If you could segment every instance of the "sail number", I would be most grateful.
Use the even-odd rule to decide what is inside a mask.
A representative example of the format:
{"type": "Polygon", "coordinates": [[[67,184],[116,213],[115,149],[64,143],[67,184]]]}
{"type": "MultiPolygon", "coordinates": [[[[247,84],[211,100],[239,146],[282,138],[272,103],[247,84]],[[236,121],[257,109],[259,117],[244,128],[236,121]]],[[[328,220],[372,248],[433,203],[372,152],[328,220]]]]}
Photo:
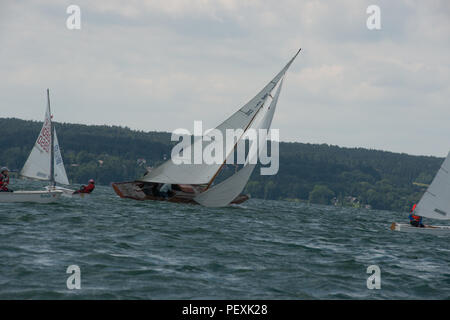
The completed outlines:
{"type": "Polygon", "coordinates": [[[39,136],[37,140],[37,144],[41,146],[48,154],[50,147],[51,136],[50,129],[47,125],[47,120],[46,123],[44,127],[43,127],[39,136]]]}

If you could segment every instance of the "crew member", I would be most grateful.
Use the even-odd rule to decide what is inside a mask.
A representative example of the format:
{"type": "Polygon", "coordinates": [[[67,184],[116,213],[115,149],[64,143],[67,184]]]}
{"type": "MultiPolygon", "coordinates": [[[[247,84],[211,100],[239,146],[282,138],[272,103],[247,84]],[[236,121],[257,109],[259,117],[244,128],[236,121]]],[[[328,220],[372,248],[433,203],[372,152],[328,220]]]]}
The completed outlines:
{"type": "Polygon", "coordinates": [[[81,193],[88,193],[88,194],[92,192],[95,188],[95,182],[92,178],[91,180],[90,178],[88,186],[86,186],[82,185],[80,189],[74,192],[74,194],[81,193]]]}
{"type": "Polygon", "coordinates": [[[8,188],[9,182],[9,169],[6,167],[2,167],[0,170],[1,170],[0,175],[0,192],[13,192],[12,190],[8,188]]]}
{"type": "Polygon", "coordinates": [[[159,190],[160,196],[167,198],[173,194],[172,189],[172,185],[167,183],[164,183],[159,190]]]}
{"type": "Polygon", "coordinates": [[[410,212],[409,218],[410,220],[410,224],[415,227],[421,227],[421,228],[425,227],[422,222],[422,217],[420,216],[415,215],[414,213],[415,207],[416,209],[416,205],[415,203],[410,212]]]}

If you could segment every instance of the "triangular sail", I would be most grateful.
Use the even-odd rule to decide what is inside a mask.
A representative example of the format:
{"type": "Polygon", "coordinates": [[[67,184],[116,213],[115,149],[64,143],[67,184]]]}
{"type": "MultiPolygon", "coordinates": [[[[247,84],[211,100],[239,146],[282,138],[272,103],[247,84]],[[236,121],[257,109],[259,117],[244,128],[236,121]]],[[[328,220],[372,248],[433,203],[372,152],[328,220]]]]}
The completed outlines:
{"type": "Polygon", "coordinates": [[[53,152],[51,152],[52,144],[52,123],[50,107],[49,93],[47,89],[47,94],[48,102],[44,122],[39,135],[27,160],[20,173],[21,176],[39,180],[52,181],[52,177],[51,158],[53,153],[54,174],[54,181],[62,184],[69,185],[69,183],[65,169],[55,128],[53,131],[53,152]]]}
{"type": "MultiPolygon", "coordinates": [[[[225,144],[222,154],[224,158],[219,163],[209,164],[204,163],[200,164],[175,164],[171,159],[152,171],[143,178],[142,181],[163,183],[182,184],[205,184],[211,182],[234,146],[225,144]]],[[[226,135],[224,130],[231,129],[240,129],[245,130],[254,119],[256,115],[267,99],[270,93],[276,86],[284,75],[300,51],[300,49],[296,54],[287,64],[259,93],[240,109],[221,124],[215,128],[221,132],[224,138],[226,135]]],[[[184,153],[190,155],[195,148],[195,144],[201,144],[199,149],[204,150],[205,144],[202,139],[196,139],[193,144],[185,148],[184,153]]]]}
{"type": "MultiPolygon", "coordinates": [[[[248,158],[243,168],[233,175],[217,185],[212,187],[194,198],[196,202],[207,207],[222,207],[227,205],[233,201],[242,191],[247,183],[256,165],[254,160],[250,162],[248,158]]],[[[283,80],[281,80],[275,95],[261,119],[253,128],[254,130],[263,129],[269,130],[274,115],[279,95],[281,91],[283,80]]],[[[259,145],[259,154],[266,151],[265,150],[267,146],[265,140],[261,141],[258,141],[259,145]]]]}
{"type": "Polygon", "coordinates": [[[414,212],[418,215],[429,218],[435,219],[446,220],[450,219],[450,151],[432,182],[419,202],[414,212]]]}
{"type": "Polygon", "coordinates": [[[69,183],[64,165],[63,160],[60,149],[58,139],[56,133],[56,129],[54,129],[54,177],[56,182],[61,184],[68,185],[69,185],[69,183]]]}
{"type": "Polygon", "coordinates": [[[227,179],[223,181],[217,185],[212,187],[206,191],[200,194],[193,199],[200,204],[207,207],[223,207],[229,204],[241,193],[248,181],[256,165],[254,164],[248,164],[236,173],[227,179]]]}
{"type": "Polygon", "coordinates": [[[49,107],[47,107],[44,123],[41,130],[39,135],[27,160],[25,164],[20,173],[22,176],[34,179],[43,180],[50,180],[50,170],[51,148],[51,119],[49,107]]]}

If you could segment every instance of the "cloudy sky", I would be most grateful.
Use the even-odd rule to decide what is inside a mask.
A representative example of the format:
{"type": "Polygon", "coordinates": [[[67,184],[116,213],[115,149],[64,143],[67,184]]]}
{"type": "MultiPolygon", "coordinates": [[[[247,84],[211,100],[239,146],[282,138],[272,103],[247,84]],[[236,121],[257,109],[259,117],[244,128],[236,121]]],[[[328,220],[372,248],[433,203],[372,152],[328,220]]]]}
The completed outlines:
{"type": "Polygon", "coordinates": [[[204,120],[204,127],[214,127],[255,95],[284,65],[301,46],[302,51],[288,72],[272,127],[280,129],[281,140],[330,144],[349,147],[362,147],[414,154],[444,156],[450,149],[450,1],[375,0],[365,1],[235,0],[87,1],[75,0],[17,1],[1,0],[0,8],[0,117],[16,117],[24,119],[42,120],[46,103],[45,88],[50,87],[54,120],[61,122],[118,125],[146,131],[171,131],[180,127],[193,130],[193,120],[204,120]],[[70,30],[66,28],[67,6],[75,4],[81,8],[81,30],[70,30]],[[381,30],[368,30],[366,9],[373,3],[381,8],[381,30]]]}

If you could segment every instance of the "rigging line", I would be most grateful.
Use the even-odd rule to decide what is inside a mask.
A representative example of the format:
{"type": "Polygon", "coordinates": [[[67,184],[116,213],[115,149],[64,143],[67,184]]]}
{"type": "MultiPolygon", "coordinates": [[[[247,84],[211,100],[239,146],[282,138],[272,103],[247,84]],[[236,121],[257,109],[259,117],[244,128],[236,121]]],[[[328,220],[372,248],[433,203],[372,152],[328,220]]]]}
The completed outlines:
{"type": "Polygon", "coordinates": [[[209,182],[205,190],[204,191],[208,190],[220,171],[222,169],[231,153],[235,151],[237,145],[248,129],[253,122],[256,116],[262,108],[264,105],[264,103],[263,103],[256,112],[251,120],[240,137],[236,142],[233,148],[230,152],[225,158],[225,159],[222,164],[209,182]]]}
{"type": "Polygon", "coordinates": [[[47,89],[47,98],[50,123],[50,137],[51,141],[50,148],[51,149],[50,156],[50,184],[51,186],[55,186],[54,164],[54,134],[53,129],[52,116],[50,106],[50,104],[49,89],[47,89]]]}

